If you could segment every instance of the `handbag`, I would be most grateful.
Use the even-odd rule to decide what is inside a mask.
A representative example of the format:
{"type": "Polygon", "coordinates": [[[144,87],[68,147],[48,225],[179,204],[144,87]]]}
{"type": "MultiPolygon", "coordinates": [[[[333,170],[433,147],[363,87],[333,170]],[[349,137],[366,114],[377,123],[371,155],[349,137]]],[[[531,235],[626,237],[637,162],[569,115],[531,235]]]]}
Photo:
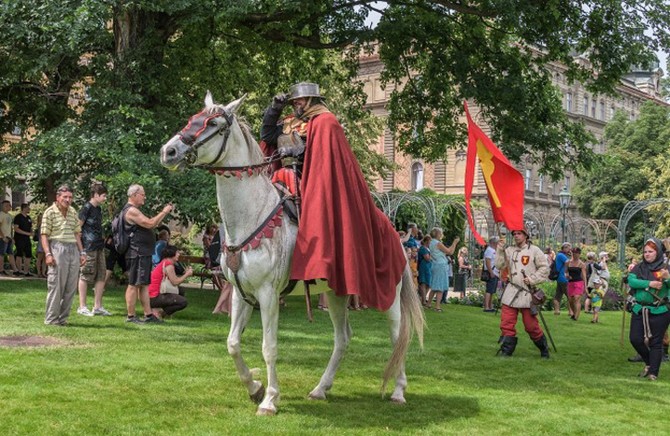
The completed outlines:
{"type": "Polygon", "coordinates": [[[163,278],[160,287],[160,294],[179,294],[179,289],[177,285],[172,284],[167,275],[164,262],[162,266],[163,278]]]}
{"type": "Polygon", "coordinates": [[[542,305],[546,302],[546,294],[541,290],[537,290],[537,291],[531,294],[531,300],[533,305],[541,306],[542,305]]]}

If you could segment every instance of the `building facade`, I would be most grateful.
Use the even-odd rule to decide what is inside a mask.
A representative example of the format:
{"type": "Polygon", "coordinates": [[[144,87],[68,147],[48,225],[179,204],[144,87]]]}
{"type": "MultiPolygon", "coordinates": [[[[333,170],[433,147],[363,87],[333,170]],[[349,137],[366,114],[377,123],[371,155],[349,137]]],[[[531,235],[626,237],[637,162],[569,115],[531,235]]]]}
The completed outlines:
{"type": "MultiPolygon", "coordinates": [[[[605,127],[617,111],[623,111],[632,119],[636,118],[643,103],[649,100],[666,105],[660,94],[661,89],[660,82],[663,72],[657,65],[650,71],[636,69],[621,80],[616,97],[592,94],[580,83],[569,83],[566,79],[566,67],[557,63],[548,64],[554,84],[563,96],[563,107],[570,120],[583,123],[585,127],[597,140],[591,146],[596,153],[605,153],[606,145],[603,139],[605,127]]],[[[400,169],[386,177],[375,182],[375,189],[380,192],[387,192],[393,189],[417,191],[427,187],[441,194],[463,194],[466,157],[465,147],[461,150],[448,150],[443,161],[429,163],[397,151],[394,136],[387,128],[374,148],[399,165],[400,169]]],[[[541,175],[538,166],[521,162],[514,164],[525,179],[526,210],[534,210],[549,214],[558,214],[560,210],[558,194],[565,185],[569,191],[576,181],[573,174],[567,169],[564,180],[554,183],[541,175]]],[[[367,107],[378,117],[387,117],[387,104],[394,89],[392,84],[383,89],[380,78],[384,65],[375,52],[361,55],[358,79],[362,82],[367,96],[367,107]]],[[[472,198],[486,200],[486,190],[481,171],[476,170],[472,198]]],[[[490,134],[490,129],[486,123],[477,117],[478,109],[470,104],[473,117],[485,133],[490,134]]],[[[578,62],[587,62],[586,58],[580,57],[578,62]]],[[[466,123],[465,116],[462,121],[466,123]]]]}

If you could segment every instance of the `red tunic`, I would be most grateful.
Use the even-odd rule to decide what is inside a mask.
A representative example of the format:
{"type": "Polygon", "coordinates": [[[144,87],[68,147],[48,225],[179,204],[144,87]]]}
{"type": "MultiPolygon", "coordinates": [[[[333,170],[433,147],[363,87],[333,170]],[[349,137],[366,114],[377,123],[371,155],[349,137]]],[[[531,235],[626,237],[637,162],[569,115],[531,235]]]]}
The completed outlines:
{"type": "Polygon", "coordinates": [[[406,262],[404,253],[397,234],[387,217],[376,207],[362,173],[341,126],[332,113],[323,113],[312,118],[308,123],[307,140],[302,179],[300,184],[302,199],[301,219],[292,263],[291,280],[325,279],[337,295],[360,295],[361,303],[384,311],[389,309],[395,298],[395,288],[401,278],[406,262]]]}

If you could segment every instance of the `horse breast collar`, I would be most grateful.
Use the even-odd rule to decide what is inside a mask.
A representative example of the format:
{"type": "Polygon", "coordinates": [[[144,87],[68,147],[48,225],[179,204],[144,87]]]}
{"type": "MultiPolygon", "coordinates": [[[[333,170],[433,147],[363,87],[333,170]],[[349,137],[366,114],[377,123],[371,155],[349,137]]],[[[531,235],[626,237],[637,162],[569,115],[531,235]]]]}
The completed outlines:
{"type": "Polygon", "coordinates": [[[231,245],[223,244],[222,251],[227,254],[226,262],[227,266],[234,272],[239,270],[239,258],[240,252],[255,249],[259,246],[263,238],[272,238],[274,234],[274,228],[282,226],[283,212],[283,205],[288,197],[282,197],[281,199],[265,220],[241,243],[237,245],[231,245]],[[229,265],[229,260],[230,254],[238,259],[231,261],[233,265],[229,265]]]}
{"type": "Polygon", "coordinates": [[[222,245],[222,251],[226,256],[226,265],[233,273],[238,289],[243,300],[250,305],[254,305],[255,301],[250,298],[244,291],[238,276],[238,272],[241,265],[241,252],[256,248],[260,245],[262,238],[272,238],[274,235],[274,228],[282,226],[283,212],[283,205],[287,198],[283,196],[279,202],[264,221],[243,242],[237,245],[222,245]]]}

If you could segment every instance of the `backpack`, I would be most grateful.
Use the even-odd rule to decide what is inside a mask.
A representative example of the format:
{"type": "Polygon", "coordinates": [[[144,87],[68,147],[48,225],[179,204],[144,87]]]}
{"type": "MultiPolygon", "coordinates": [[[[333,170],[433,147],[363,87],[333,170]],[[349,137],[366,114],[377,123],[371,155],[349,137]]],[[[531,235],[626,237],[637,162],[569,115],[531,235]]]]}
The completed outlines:
{"type": "Polygon", "coordinates": [[[130,246],[130,239],[134,236],[134,225],[129,232],[127,228],[126,229],[125,216],[127,209],[132,205],[126,204],[119,214],[114,217],[112,221],[112,234],[114,249],[121,255],[125,255],[130,246]]]}
{"type": "Polygon", "coordinates": [[[549,276],[548,274],[549,281],[550,280],[557,280],[559,273],[557,269],[556,262],[556,260],[553,260],[550,266],[549,276]]]}

